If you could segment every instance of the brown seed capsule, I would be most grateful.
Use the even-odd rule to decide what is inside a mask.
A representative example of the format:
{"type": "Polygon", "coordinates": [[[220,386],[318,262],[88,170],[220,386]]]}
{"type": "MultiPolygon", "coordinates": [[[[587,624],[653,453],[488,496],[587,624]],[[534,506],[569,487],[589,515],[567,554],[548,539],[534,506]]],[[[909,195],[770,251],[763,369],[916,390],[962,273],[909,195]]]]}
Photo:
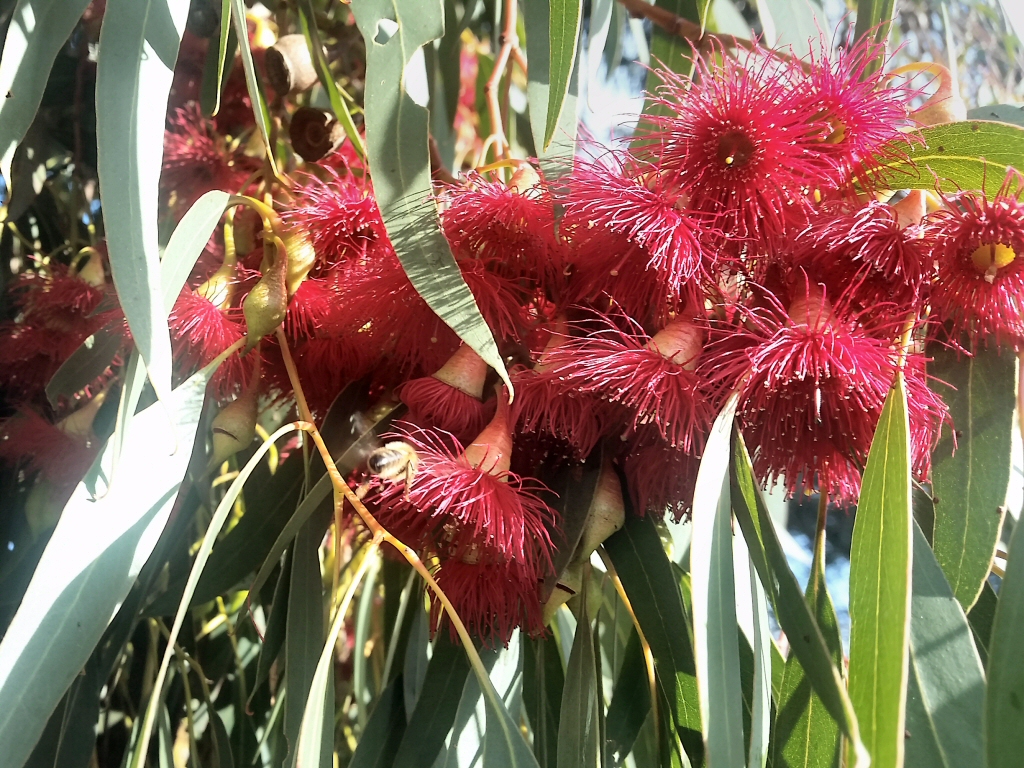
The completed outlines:
{"type": "Polygon", "coordinates": [[[318,78],[312,62],[308,46],[304,36],[300,34],[282,36],[265,54],[265,67],[267,79],[273,89],[279,94],[293,94],[303,92],[311,88],[318,78]]]}
{"type": "Polygon", "coordinates": [[[332,115],[324,111],[308,107],[301,107],[292,116],[289,128],[289,134],[293,148],[305,161],[314,162],[322,158],[339,147],[345,138],[344,129],[332,115]]]}

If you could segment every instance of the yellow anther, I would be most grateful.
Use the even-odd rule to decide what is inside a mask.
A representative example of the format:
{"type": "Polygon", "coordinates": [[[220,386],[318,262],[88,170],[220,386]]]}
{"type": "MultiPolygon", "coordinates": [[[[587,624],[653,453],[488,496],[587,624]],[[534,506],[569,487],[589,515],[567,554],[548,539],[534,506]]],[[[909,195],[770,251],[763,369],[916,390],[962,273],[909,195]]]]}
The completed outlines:
{"type": "Polygon", "coordinates": [[[994,274],[997,270],[1008,266],[1014,259],[1016,255],[1012,247],[1002,243],[985,243],[976,248],[971,255],[972,262],[979,272],[987,274],[994,274]]]}

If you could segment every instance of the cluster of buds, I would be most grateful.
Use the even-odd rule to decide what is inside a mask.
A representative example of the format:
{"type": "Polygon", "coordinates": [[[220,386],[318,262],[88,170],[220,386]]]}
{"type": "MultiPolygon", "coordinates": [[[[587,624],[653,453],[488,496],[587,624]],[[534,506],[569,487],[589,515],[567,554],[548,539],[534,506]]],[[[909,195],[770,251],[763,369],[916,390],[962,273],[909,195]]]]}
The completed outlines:
{"type": "MultiPolygon", "coordinates": [[[[514,629],[543,632],[545,609],[565,598],[542,589],[555,579],[568,595],[581,566],[626,513],[687,516],[709,426],[727,398],[738,392],[737,420],[762,483],[782,482],[790,493],[821,492],[837,503],[856,502],[863,466],[886,395],[901,370],[908,388],[914,472],[927,480],[931,452],[948,410],[927,383],[922,340],[937,328],[1016,348],[1024,337],[1024,274],[1015,254],[1024,246],[1024,203],[1016,174],[993,197],[967,191],[948,198],[914,191],[901,198],[879,188],[879,167],[904,153],[922,114],[910,108],[919,92],[866,65],[883,52],[867,41],[805,62],[757,48],[737,58],[723,50],[695,60],[692,80],[663,71],[655,110],[630,145],[574,162],[561,178],[545,178],[524,160],[507,181],[474,171],[439,190],[442,232],[509,367],[514,396],[421,298],[401,267],[372,194],[371,174],[346,144],[294,174],[286,194],[247,199],[214,238],[170,315],[178,373],[183,378],[245,336],[248,346],[222,365],[213,395],[254,420],[257,399],[290,397],[277,338],[287,339],[310,407],[320,417],[345,385],[364,380],[373,400],[401,399],[408,410],[369,465],[373,479],[365,501],[383,525],[436,566],[438,582],[472,632],[491,642],[507,642],[514,629]],[[591,518],[564,574],[550,574],[560,524],[556,497],[541,480],[588,459],[603,466],[591,518]]],[[[255,168],[242,146],[218,137],[216,127],[186,106],[172,117],[165,168],[185,201],[215,186],[243,192],[255,168]]],[[[243,423],[229,433],[252,437],[243,423]]]]}

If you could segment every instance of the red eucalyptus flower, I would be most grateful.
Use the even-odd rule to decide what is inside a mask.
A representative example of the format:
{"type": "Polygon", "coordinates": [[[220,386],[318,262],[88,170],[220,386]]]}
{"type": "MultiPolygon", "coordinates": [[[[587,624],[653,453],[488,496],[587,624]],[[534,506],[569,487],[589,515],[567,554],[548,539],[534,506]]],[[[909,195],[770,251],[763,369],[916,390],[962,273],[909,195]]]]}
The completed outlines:
{"type": "MultiPolygon", "coordinates": [[[[172,351],[181,376],[185,377],[213,361],[216,357],[245,336],[245,325],[240,308],[222,307],[206,296],[202,287],[195,290],[183,289],[169,315],[168,321],[171,332],[172,351]]],[[[239,392],[248,380],[253,363],[235,352],[220,365],[212,380],[212,386],[218,400],[230,399],[239,392]]]]}
{"type": "Polygon", "coordinates": [[[703,391],[702,380],[695,370],[702,347],[702,331],[689,320],[677,317],[651,338],[633,322],[629,332],[624,332],[606,318],[585,336],[571,338],[547,354],[545,378],[569,390],[597,396],[611,403],[619,403],[629,411],[633,428],[652,423],[669,445],[689,451],[700,447],[703,432],[713,417],[710,404],[703,391]]]}
{"type": "Polygon", "coordinates": [[[669,512],[677,522],[691,513],[696,479],[701,457],[677,447],[673,447],[650,425],[641,428],[630,442],[629,449],[622,462],[634,508],[638,514],[650,513],[659,517],[669,512]]]}
{"type": "Polygon", "coordinates": [[[937,212],[927,219],[927,227],[934,237],[934,257],[938,264],[938,276],[932,291],[932,299],[941,317],[952,321],[957,329],[962,329],[981,339],[992,337],[997,342],[1005,340],[1017,346],[1024,337],[1024,264],[1019,255],[1024,253],[1024,203],[1021,199],[1021,177],[1013,170],[1007,177],[997,195],[992,200],[982,193],[965,194],[950,202],[948,209],[937,212]]]}

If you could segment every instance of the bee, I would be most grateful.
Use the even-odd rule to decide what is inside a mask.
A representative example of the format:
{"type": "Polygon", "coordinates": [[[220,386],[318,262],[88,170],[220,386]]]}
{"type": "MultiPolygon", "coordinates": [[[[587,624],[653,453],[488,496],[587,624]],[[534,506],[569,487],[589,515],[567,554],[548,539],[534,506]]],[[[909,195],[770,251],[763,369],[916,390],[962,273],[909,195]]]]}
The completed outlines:
{"type": "MultiPolygon", "coordinates": [[[[394,481],[403,480],[406,493],[410,490],[418,462],[418,457],[414,448],[406,442],[400,441],[391,441],[371,452],[367,458],[366,464],[368,472],[373,476],[385,480],[394,481]]],[[[363,495],[369,488],[369,482],[359,489],[365,488],[363,495]]]]}

